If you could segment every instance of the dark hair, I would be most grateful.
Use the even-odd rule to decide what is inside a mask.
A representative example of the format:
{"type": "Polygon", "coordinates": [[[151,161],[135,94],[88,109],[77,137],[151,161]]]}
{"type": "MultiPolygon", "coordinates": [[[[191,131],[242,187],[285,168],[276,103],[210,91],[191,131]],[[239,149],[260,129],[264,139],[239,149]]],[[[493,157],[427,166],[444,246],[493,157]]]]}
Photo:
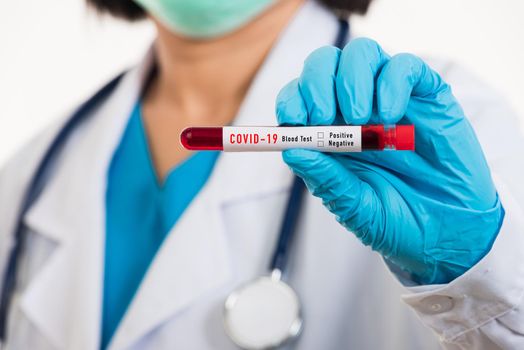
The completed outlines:
{"type": "MultiPolygon", "coordinates": [[[[129,20],[136,20],[144,18],[146,14],[142,8],[132,0],[87,0],[87,2],[101,12],[107,12],[115,16],[129,20]]],[[[343,13],[356,13],[365,14],[372,0],[317,0],[318,2],[335,11],[339,11],[343,13]]]]}

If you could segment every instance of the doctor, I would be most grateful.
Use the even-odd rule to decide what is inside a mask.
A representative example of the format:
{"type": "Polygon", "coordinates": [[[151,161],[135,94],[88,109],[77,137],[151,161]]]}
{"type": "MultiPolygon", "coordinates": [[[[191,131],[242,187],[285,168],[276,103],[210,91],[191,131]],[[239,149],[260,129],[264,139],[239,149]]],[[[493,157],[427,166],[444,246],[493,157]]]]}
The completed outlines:
{"type": "Polygon", "coordinates": [[[524,142],[514,115],[502,98],[450,62],[426,62],[410,54],[391,56],[370,39],[354,39],[342,50],[332,46],[341,28],[333,10],[364,13],[370,1],[260,0],[256,1],[156,0],[119,1],[89,0],[100,9],[128,19],[151,17],[159,34],[143,62],[109,84],[81,108],[83,117],[68,134],[54,158],[34,199],[24,199],[42,159],[69,121],[68,117],[41,134],[16,155],[0,175],[0,273],[6,276],[20,212],[28,202],[21,221],[24,239],[18,256],[13,296],[9,300],[5,345],[9,349],[235,349],[222,326],[223,300],[234,288],[266,272],[293,178],[289,169],[302,178],[313,195],[305,199],[285,274],[300,298],[305,327],[300,337],[288,347],[296,349],[437,349],[441,343],[446,349],[524,349],[524,224],[523,220],[524,188],[522,181],[524,142]],[[177,137],[185,126],[240,124],[245,125],[274,124],[275,100],[278,123],[292,125],[414,123],[417,131],[416,152],[332,156],[299,149],[280,154],[243,154],[189,153],[181,148],[177,137]]]}

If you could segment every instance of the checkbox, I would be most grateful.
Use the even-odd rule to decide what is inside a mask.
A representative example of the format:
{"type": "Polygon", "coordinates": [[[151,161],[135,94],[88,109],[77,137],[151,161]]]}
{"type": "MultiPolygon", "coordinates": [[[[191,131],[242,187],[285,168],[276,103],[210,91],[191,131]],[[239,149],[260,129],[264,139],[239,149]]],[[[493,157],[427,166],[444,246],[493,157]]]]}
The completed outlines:
{"type": "Polygon", "coordinates": [[[317,146],[320,147],[324,147],[324,141],[318,141],[317,146]]]}
{"type": "Polygon", "coordinates": [[[317,139],[324,139],[324,132],[317,132],[317,139]]]}

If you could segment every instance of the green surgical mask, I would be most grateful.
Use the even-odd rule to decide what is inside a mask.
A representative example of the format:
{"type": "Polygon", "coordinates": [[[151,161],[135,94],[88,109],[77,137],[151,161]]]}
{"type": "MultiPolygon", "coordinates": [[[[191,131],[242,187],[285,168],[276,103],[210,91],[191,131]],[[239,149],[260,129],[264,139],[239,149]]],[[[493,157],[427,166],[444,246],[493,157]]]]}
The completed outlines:
{"type": "Polygon", "coordinates": [[[148,12],[174,32],[188,37],[197,38],[209,38],[221,36],[241,27],[269,7],[276,0],[134,0],[148,12]]]}

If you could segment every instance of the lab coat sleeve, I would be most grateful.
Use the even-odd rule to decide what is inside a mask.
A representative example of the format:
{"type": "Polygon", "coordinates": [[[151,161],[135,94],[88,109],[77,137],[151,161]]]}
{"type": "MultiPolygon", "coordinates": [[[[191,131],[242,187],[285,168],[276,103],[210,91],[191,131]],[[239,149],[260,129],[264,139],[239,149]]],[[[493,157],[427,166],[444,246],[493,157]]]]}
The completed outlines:
{"type": "Polygon", "coordinates": [[[516,115],[500,95],[488,88],[484,88],[482,83],[457,66],[448,64],[441,72],[452,87],[455,95],[461,103],[477,134],[489,164],[500,199],[505,209],[505,217],[500,231],[490,252],[479,262],[464,274],[448,284],[410,287],[402,298],[418,315],[422,322],[436,332],[445,349],[524,349],[524,183],[522,175],[524,171],[524,138],[516,115]]]}

